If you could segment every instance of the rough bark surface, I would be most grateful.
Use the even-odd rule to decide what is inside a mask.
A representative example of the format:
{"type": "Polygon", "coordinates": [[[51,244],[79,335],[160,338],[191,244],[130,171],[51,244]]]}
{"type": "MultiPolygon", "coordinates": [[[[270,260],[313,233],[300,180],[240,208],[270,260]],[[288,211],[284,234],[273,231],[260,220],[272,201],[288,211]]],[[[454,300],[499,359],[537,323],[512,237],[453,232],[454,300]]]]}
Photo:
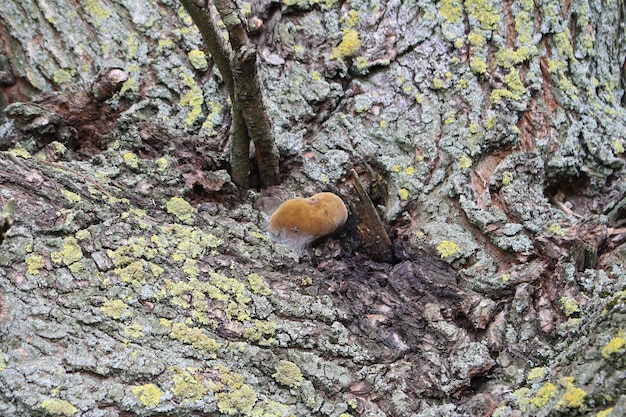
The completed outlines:
{"type": "Polygon", "coordinates": [[[15,201],[0,253],[0,414],[4,416],[186,416],[190,415],[297,416],[625,416],[626,282],[624,135],[626,119],[624,92],[626,41],[624,1],[495,1],[317,2],[305,0],[243,4],[261,59],[259,66],[282,160],[283,185],[258,192],[239,190],[230,179],[226,146],[229,122],[225,89],[188,14],[173,1],[4,1],[0,15],[2,107],[14,103],[0,126],[0,201],[15,201]],[[378,263],[358,250],[359,231],[350,226],[315,247],[301,260],[288,247],[271,243],[266,234],[267,213],[283,199],[333,189],[350,201],[351,185],[342,182],[355,169],[387,226],[394,261],[378,263]],[[99,101],[90,88],[105,68],[121,68],[128,78],[111,100],[99,101]]]}

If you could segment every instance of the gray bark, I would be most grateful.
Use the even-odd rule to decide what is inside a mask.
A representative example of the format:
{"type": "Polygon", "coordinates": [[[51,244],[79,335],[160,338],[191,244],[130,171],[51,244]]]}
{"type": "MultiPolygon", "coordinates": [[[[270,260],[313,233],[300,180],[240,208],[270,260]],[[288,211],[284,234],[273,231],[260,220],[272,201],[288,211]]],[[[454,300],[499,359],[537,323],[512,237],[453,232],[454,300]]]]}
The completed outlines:
{"type": "Polygon", "coordinates": [[[626,414],[624,312],[626,246],[624,235],[624,60],[626,54],[624,1],[399,2],[338,4],[313,2],[253,3],[250,16],[262,29],[254,39],[260,55],[259,69],[287,175],[282,186],[237,196],[227,171],[225,101],[217,73],[197,59],[203,41],[182,8],[172,16],[173,2],[55,2],[4,2],[0,17],[0,39],[16,83],[1,87],[3,106],[13,102],[13,109],[37,109],[35,119],[4,121],[0,128],[0,194],[15,203],[0,253],[0,413],[4,416],[72,415],[99,416],[151,415],[402,416],[558,416],[626,414]],[[307,259],[298,260],[289,247],[271,243],[266,236],[267,213],[258,209],[292,196],[334,189],[353,202],[352,185],[343,181],[353,169],[359,174],[388,230],[394,263],[376,262],[358,250],[359,231],[352,227],[312,248],[307,259]],[[90,88],[101,68],[121,67],[130,78],[112,99],[99,103],[90,88]]]}

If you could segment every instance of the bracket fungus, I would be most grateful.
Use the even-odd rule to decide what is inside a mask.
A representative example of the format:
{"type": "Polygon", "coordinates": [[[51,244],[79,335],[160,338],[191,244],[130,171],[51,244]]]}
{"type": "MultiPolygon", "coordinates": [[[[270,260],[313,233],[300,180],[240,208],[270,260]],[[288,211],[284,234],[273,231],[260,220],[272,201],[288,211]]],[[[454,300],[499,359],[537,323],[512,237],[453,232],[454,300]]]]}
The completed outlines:
{"type": "Polygon", "coordinates": [[[269,226],[269,233],[272,240],[279,243],[288,244],[296,249],[301,250],[312,242],[337,230],[346,223],[348,215],[347,209],[341,198],[331,192],[322,192],[307,198],[296,198],[284,201],[271,216],[269,226]]]}

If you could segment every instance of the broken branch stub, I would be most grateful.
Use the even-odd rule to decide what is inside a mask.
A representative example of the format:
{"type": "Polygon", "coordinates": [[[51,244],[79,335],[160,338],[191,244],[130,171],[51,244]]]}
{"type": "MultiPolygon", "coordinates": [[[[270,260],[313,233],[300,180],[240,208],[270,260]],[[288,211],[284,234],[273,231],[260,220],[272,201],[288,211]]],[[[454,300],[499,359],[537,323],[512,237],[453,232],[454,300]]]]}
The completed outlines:
{"type": "Polygon", "coordinates": [[[355,192],[357,193],[353,193],[350,200],[351,210],[355,219],[355,228],[359,242],[359,250],[368,255],[374,260],[384,262],[391,262],[393,259],[393,254],[391,248],[391,242],[383,224],[373,203],[364,189],[357,173],[353,170],[351,170],[355,192]]]}

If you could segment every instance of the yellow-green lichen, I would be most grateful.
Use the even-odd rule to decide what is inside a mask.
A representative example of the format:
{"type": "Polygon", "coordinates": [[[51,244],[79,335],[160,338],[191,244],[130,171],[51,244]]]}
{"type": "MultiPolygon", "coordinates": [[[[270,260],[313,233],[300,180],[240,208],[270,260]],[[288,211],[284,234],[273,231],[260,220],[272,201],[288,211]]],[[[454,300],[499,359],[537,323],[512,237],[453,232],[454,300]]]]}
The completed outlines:
{"type": "Polygon", "coordinates": [[[613,407],[611,407],[597,413],[596,416],[597,417],[609,417],[612,411],[613,411],[613,407]]]}
{"type": "Polygon", "coordinates": [[[626,346],[626,338],[620,329],[617,336],[613,338],[602,348],[601,353],[603,357],[607,359],[613,355],[620,353],[620,354],[625,350],[626,346]]]}
{"type": "Polygon", "coordinates": [[[360,19],[359,12],[355,10],[349,10],[347,18],[343,19],[343,23],[346,27],[350,28],[358,26],[360,23],[360,19]]]}
{"type": "Polygon", "coordinates": [[[469,33],[468,37],[468,41],[471,45],[479,47],[481,47],[485,45],[485,38],[479,33],[475,31],[473,31],[469,33]]]}
{"type": "Polygon", "coordinates": [[[144,336],[141,325],[139,324],[130,324],[124,328],[124,335],[129,337],[132,338],[136,339],[144,336]]]}
{"type": "Polygon", "coordinates": [[[349,28],[343,30],[342,34],[342,38],[341,42],[337,46],[333,48],[330,59],[344,60],[342,58],[355,56],[361,46],[361,42],[359,34],[356,30],[349,28]]]}
{"type": "Polygon", "coordinates": [[[68,401],[57,399],[46,399],[41,403],[40,407],[44,409],[49,415],[58,416],[72,416],[78,412],[78,409],[68,401]]]}
{"type": "Polygon", "coordinates": [[[70,202],[73,203],[77,203],[81,201],[81,197],[80,195],[75,193],[68,190],[61,190],[61,192],[66,199],[70,202]]]}
{"type": "Polygon", "coordinates": [[[230,415],[248,415],[252,410],[256,402],[257,398],[255,391],[251,387],[244,383],[240,388],[235,389],[229,392],[217,393],[217,405],[220,412],[230,415]]]}
{"type": "Polygon", "coordinates": [[[87,240],[91,240],[92,238],[92,236],[89,230],[85,229],[78,230],[75,234],[76,239],[82,241],[87,240]]]}
{"type": "Polygon", "coordinates": [[[156,407],[160,403],[162,392],[155,384],[149,384],[133,387],[131,390],[134,395],[136,395],[142,404],[147,407],[156,407]]]}
{"type": "Polygon", "coordinates": [[[139,37],[137,33],[135,32],[131,32],[128,36],[127,40],[128,58],[132,59],[133,58],[137,57],[137,56],[139,49],[139,37]]]}
{"type": "Polygon", "coordinates": [[[255,405],[253,409],[248,415],[251,417],[297,417],[292,413],[288,414],[290,407],[284,404],[265,398],[258,401],[255,405]]]}
{"type": "Polygon", "coordinates": [[[535,367],[530,370],[527,377],[527,381],[530,381],[538,379],[543,379],[545,376],[547,371],[545,367],[535,367]]]}
{"type": "Polygon", "coordinates": [[[170,389],[173,395],[184,400],[190,400],[195,401],[199,400],[208,393],[218,390],[221,386],[214,382],[205,378],[200,372],[199,374],[195,368],[188,368],[184,369],[179,367],[172,367],[169,369],[173,372],[172,379],[173,386],[170,389]]]}
{"type": "Polygon", "coordinates": [[[208,67],[208,63],[207,59],[206,54],[202,51],[196,49],[192,50],[188,53],[188,57],[191,64],[195,69],[201,71],[205,71],[208,67]]]}
{"type": "Polygon", "coordinates": [[[456,23],[460,21],[462,17],[462,0],[441,0],[439,12],[444,18],[448,23],[456,23]]]}
{"type": "Polygon", "coordinates": [[[576,300],[572,298],[567,296],[564,296],[560,298],[560,302],[564,313],[568,317],[576,313],[580,312],[579,304],[576,300]]]}
{"type": "Polygon", "coordinates": [[[613,143],[613,149],[616,155],[617,154],[621,154],[625,152],[625,149],[622,143],[622,140],[618,138],[613,143]]]}
{"type": "Polygon", "coordinates": [[[560,225],[556,224],[552,224],[548,226],[548,231],[554,235],[559,236],[565,236],[565,232],[563,228],[560,225]]]}
{"type": "Polygon", "coordinates": [[[252,292],[258,295],[267,296],[271,295],[272,292],[265,282],[265,280],[259,275],[255,273],[250,273],[247,277],[252,292]]]}
{"type": "Polygon", "coordinates": [[[503,173],[502,180],[502,184],[503,186],[507,186],[512,182],[513,178],[513,173],[510,171],[506,171],[503,173]]]}
{"type": "Polygon", "coordinates": [[[467,169],[471,167],[473,162],[472,161],[468,156],[464,155],[462,155],[459,159],[459,168],[463,170],[467,169]]]}
{"type": "Polygon", "coordinates": [[[41,269],[45,267],[45,261],[43,257],[39,255],[35,254],[30,254],[32,255],[27,256],[25,260],[27,267],[27,272],[33,275],[37,275],[41,269]]]}
{"type": "Polygon", "coordinates": [[[118,275],[123,282],[132,284],[136,287],[146,283],[146,275],[144,272],[144,262],[141,260],[136,260],[125,266],[121,268],[114,269],[114,273],[118,275]]]}
{"type": "Polygon", "coordinates": [[[536,395],[531,399],[531,403],[538,408],[542,408],[546,406],[550,400],[556,396],[558,392],[558,388],[551,382],[547,382],[540,387],[537,391],[536,395]]]}
{"type": "Polygon", "coordinates": [[[584,400],[587,394],[584,390],[575,386],[573,377],[565,377],[560,379],[560,384],[565,387],[565,392],[559,400],[556,408],[560,410],[576,408],[580,408],[584,405],[584,400]]]}
{"type": "Polygon", "coordinates": [[[254,323],[246,323],[247,327],[243,330],[243,337],[252,342],[257,343],[260,345],[271,345],[274,341],[273,337],[275,333],[277,327],[277,323],[271,321],[261,320],[254,320],[254,323]]]}
{"type": "Polygon", "coordinates": [[[64,239],[61,250],[56,252],[52,252],[50,256],[52,260],[55,264],[62,264],[66,266],[69,266],[79,261],[83,256],[82,250],[77,241],[72,235],[64,239]]]}
{"type": "Polygon", "coordinates": [[[180,67],[179,73],[185,85],[191,89],[180,99],[180,105],[189,108],[188,114],[185,122],[187,126],[192,126],[202,115],[202,106],[204,99],[202,91],[190,74],[188,74],[186,68],[180,67]]]}
{"type": "Polygon", "coordinates": [[[185,200],[179,197],[173,197],[167,201],[166,206],[168,213],[173,214],[182,222],[186,224],[193,224],[194,219],[196,212],[194,208],[185,200]]]}
{"type": "Polygon", "coordinates": [[[106,9],[102,7],[100,3],[96,0],[86,0],[85,5],[85,9],[88,13],[94,20],[96,26],[100,26],[102,22],[106,19],[110,17],[110,12],[106,9]]]}
{"type": "Polygon", "coordinates": [[[53,80],[56,84],[60,85],[61,84],[68,84],[72,82],[73,80],[73,75],[77,72],[74,70],[70,70],[70,71],[63,69],[58,69],[53,72],[53,80]]]}
{"type": "Polygon", "coordinates": [[[207,335],[204,330],[198,327],[191,327],[179,322],[173,324],[171,332],[169,333],[169,337],[190,345],[196,350],[213,355],[220,348],[220,344],[215,340],[207,335]]]}
{"type": "Polygon", "coordinates": [[[492,101],[496,103],[503,98],[507,98],[513,100],[521,100],[522,95],[526,93],[526,89],[523,84],[517,70],[513,68],[511,68],[510,72],[504,77],[504,81],[508,89],[497,89],[493,90],[490,96],[492,101]]]}
{"type": "Polygon", "coordinates": [[[117,299],[113,300],[106,300],[100,308],[104,313],[106,315],[114,319],[118,320],[130,316],[131,309],[124,301],[117,299]]]}
{"type": "Polygon", "coordinates": [[[137,169],[139,165],[139,159],[136,154],[133,154],[135,153],[128,151],[130,152],[125,152],[122,156],[125,165],[126,165],[132,169],[137,169]]]}
{"type": "Polygon", "coordinates": [[[182,269],[183,271],[188,277],[193,278],[197,278],[200,274],[200,270],[198,266],[198,264],[196,260],[191,258],[187,258],[183,263],[182,269]]]}
{"type": "Polygon", "coordinates": [[[476,74],[482,74],[486,73],[487,69],[487,64],[482,58],[475,56],[471,59],[470,65],[470,69],[476,74]]]}
{"type": "Polygon", "coordinates": [[[304,379],[301,372],[300,368],[294,363],[286,360],[281,360],[275,367],[276,372],[272,376],[277,382],[290,388],[298,388],[301,384],[304,379]]]}
{"type": "Polygon", "coordinates": [[[27,150],[20,147],[16,147],[9,150],[8,153],[16,157],[19,157],[23,159],[28,159],[32,158],[32,156],[27,150]]]}
{"type": "Polygon", "coordinates": [[[169,162],[165,157],[162,157],[158,158],[154,161],[157,167],[157,171],[161,173],[165,171],[169,166],[169,162]]]}
{"type": "Polygon", "coordinates": [[[464,0],[465,7],[469,15],[477,20],[484,29],[491,30],[496,30],[500,21],[500,10],[496,11],[492,3],[487,0],[464,0]]]}
{"type": "Polygon", "coordinates": [[[168,38],[164,39],[160,39],[158,43],[158,50],[160,51],[169,50],[173,49],[174,45],[174,43],[172,39],[168,38]]]}
{"type": "Polygon", "coordinates": [[[442,259],[446,259],[451,258],[461,253],[460,249],[456,243],[451,241],[444,240],[436,248],[441,258],[442,259]]]}

